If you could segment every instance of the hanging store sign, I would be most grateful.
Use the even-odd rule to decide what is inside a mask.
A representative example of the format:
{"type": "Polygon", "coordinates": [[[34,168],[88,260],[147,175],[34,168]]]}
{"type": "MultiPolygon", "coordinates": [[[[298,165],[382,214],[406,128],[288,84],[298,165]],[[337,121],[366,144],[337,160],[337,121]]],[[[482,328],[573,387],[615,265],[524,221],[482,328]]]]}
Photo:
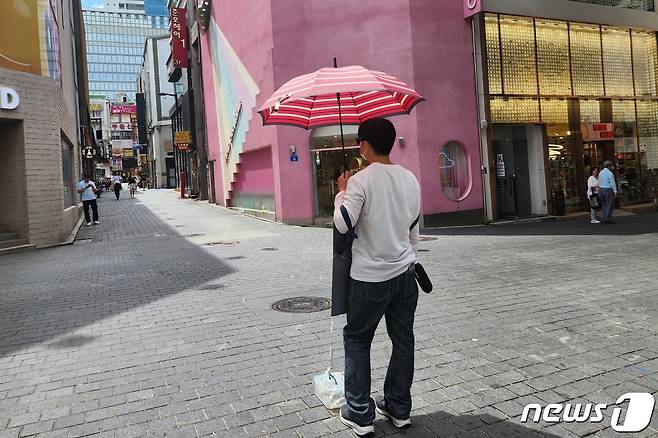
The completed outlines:
{"type": "Polygon", "coordinates": [[[177,143],[176,145],[176,149],[183,152],[188,152],[191,150],[190,145],[189,143],[177,143]]]}
{"type": "Polygon", "coordinates": [[[188,30],[186,20],[186,10],[183,8],[171,8],[170,17],[170,26],[172,53],[173,68],[189,68],[188,53],[188,30]]]}
{"type": "Polygon", "coordinates": [[[134,152],[132,148],[126,148],[121,152],[123,152],[122,156],[124,157],[122,158],[133,158],[134,156],[134,152]]]}
{"type": "Polygon", "coordinates": [[[463,0],[464,18],[468,18],[481,12],[482,12],[483,8],[482,2],[485,0],[463,0]]]}
{"type": "Polygon", "coordinates": [[[83,156],[88,159],[92,159],[93,158],[95,153],[93,147],[89,146],[88,146],[84,148],[83,152],[83,156]]]}
{"type": "Polygon", "coordinates": [[[116,159],[114,158],[110,160],[111,168],[114,170],[122,170],[123,166],[123,164],[122,159],[116,159]]]}
{"type": "Polygon", "coordinates": [[[615,131],[613,123],[585,123],[581,125],[581,130],[583,138],[583,141],[604,141],[613,140],[615,137],[615,131]]]}
{"type": "Polygon", "coordinates": [[[136,114],[136,105],[132,104],[133,105],[112,105],[111,110],[111,114],[136,114]]]}
{"type": "Polygon", "coordinates": [[[179,131],[175,133],[175,143],[178,144],[188,144],[191,142],[191,138],[190,131],[179,131]]]}
{"type": "Polygon", "coordinates": [[[20,102],[20,98],[17,92],[13,89],[6,87],[0,87],[0,109],[9,110],[14,110],[19,106],[20,102]]]}
{"type": "Polygon", "coordinates": [[[132,131],[133,127],[132,123],[114,123],[111,125],[111,129],[115,130],[132,131]]]}

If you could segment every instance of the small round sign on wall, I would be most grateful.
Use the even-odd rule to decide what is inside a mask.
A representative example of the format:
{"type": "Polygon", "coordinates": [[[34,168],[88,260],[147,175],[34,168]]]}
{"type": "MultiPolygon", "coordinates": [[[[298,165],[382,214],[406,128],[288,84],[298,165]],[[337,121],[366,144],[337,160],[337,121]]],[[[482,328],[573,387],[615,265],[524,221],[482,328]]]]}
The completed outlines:
{"type": "Polygon", "coordinates": [[[476,8],[478,4],[478,0],[466,0],[467,2],[467,7],[472,10],[476,8]]]}

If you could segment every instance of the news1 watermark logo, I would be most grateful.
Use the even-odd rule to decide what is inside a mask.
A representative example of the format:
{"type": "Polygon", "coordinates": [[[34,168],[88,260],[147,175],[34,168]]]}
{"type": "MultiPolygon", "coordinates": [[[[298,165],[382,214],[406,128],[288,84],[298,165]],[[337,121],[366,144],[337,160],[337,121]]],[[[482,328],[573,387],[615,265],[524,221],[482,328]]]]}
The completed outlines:
{"type": "Polygon", "coordinates": [[[651,421],[655,405],[655,400],[652,394],[646,393],[625,393],[617,399],[615,405],[599,404],[549,404],[544,407],[538,404],[529,404],[524,407],[521,422],[531,421],[537,423],[542,420],[548,423],[569,422],[583,423],[587,422],[596,423],[602,422],[606,417],[605,412],[609,407],[613,407],[610,422],[612,429],[617,432],[627,433],[643,431],[651,421]],[[628,402],[625,418],[621,419],[622,409],[621,404],[628,402]]]}

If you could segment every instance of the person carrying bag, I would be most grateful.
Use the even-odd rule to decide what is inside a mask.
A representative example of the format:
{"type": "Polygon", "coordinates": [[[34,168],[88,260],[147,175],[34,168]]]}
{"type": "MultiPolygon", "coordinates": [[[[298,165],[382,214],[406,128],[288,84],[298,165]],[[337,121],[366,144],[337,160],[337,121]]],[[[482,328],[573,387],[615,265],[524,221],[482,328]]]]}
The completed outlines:
{"type": "MultiPolygon", "coordinates": [[[[417,274],[425,272],[416,262],[419,235],[420,187],[413,173],[401,166],[392,163],[389,156],[396,138],[396,132],[392,122],[376,117],[360,124],[357,141],[361,154],[371,165],[354,175],[347,171],[337,180],[339,191],[335,200],[334,225],[334,258],[332,294],[335,301],[331,315],[347,313],[347,323],[343,331],[345,354],[345,404],[340,411],[340,420],[360,436],[374,432],[375,411],[385,416],[397,427],[404,427],[410,424],[411,398],[410,390],[414,372],[414,344],[413,325],[418,296],[417,274]],[[370,397],[370,346],[379,323],[384,316],[393,345],[393,351],[384,385],[384,397],[376,402],[370,397]]],[[[431,283],[425,274],[422,285],[431,292],[431,283]]]]}

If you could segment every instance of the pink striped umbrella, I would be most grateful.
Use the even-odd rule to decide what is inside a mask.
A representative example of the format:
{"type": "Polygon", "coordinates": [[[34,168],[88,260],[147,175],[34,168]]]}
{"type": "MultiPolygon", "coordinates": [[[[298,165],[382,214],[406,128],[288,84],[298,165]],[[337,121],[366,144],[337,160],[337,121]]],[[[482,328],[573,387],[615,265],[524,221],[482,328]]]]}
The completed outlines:
{"type": "Polygon", "coordinates": [[[405,83],[393,76],[382,72],[369,70],[361,66],[350,66],[339,68],[323,68],[315,72],[294,78],[285,84],[271,96],[259,110],[264,125],[292,125],[307,129],[331,125],[358,124],[370,118],[407,114],[424,98],[405,83]]]}

